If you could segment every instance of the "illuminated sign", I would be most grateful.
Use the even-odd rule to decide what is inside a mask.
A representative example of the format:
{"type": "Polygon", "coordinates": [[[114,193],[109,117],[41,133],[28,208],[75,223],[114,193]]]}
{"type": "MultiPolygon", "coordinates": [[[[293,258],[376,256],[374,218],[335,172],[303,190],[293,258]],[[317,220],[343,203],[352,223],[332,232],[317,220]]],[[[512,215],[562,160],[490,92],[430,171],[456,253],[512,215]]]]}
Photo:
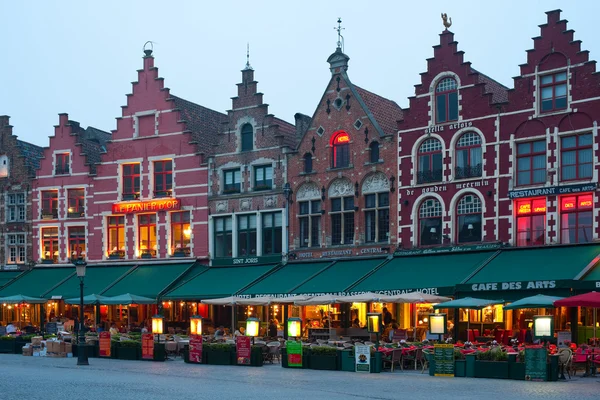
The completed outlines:
{"type": "Polygon", "coordinates": [[[531,213],[531,205],[530,203],[526,203],[524,204],[520,204],[518,207],[518,214],[526,214],[531,213]]]}
{"type": "Polygon", "coordinates": [[[533,212],[536,213],[545,213],[547,209],[545,203],[545,199],[541,200],[534,200],[533,202],[529,201],[523,202],[517,202],[517,214],[521,215],[524,214],[529,214],[533,212]]]}
{"type": "Polygon", "coordinates": [[[563,209],[574,209],[575,207],[575,203],[571,201],[569,202],[564,202],[563,205],[563,209]]]}
{"type": "Polygon", "coordinates": [[[592,201],[590,200],[581,200],[579,203],[579,207],[592,207],[592,201]]]}
{"type": "Polygon", "coordinates": [[[179,210],[181,207],[181,202],[179,199],[171,198],[170,199],[166,199],[146,201],[141,201],[122,203],[117,203],[112,205],[112,212],[116,214],[128,214],[144,212],[170,211],[175,210],[179,210]]]}
{"type": "Polygon", "coordinates": [[[349,142],[350,140],[348,135],[347,134],[343,134],[338,136],[337,135],[336,142],[338,143],[342,143],[349,142]]]}
{"type": "Polygon", "coordinates": [[[546,207],[544,206],[540,207],[536,207],[534,208],[534,212],[546,212],[546,207]]]}

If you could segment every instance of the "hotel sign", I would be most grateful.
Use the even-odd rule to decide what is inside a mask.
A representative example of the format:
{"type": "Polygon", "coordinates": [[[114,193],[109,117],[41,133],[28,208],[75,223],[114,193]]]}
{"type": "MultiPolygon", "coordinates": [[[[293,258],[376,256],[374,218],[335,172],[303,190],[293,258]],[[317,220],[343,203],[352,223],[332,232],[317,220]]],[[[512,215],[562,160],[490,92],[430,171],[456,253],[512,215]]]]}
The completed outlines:
{"type": "Polygon", "coordinates": [[[581,184],[547,187],[509,191],[507,196],[511,199],[545,196],[551,196],[567,194],[574,194],[595,191],[598,183],[594,182],[590,183],[581,184]]]}
{"type": "Polygon", "coordinates": [[[136,201],[132,202],[116,203],[112,205],[112,212],[115,214],[129,214],[147,212],[169,211],[178,210],[181,208],[181,200],[174,198],[145,201],[136,201]]]}
{"type": "Polygon", "coordinates": [[[485,244],[473,245],[457,246],[443,247],[420,249],[400,249],[394,252],[395,257],[409,256],[426,255],[440,254],[447,253],[461,253],[475,251],[480,251],[497,250],[502,247],[501,243],[489,243],[485,244]]]}

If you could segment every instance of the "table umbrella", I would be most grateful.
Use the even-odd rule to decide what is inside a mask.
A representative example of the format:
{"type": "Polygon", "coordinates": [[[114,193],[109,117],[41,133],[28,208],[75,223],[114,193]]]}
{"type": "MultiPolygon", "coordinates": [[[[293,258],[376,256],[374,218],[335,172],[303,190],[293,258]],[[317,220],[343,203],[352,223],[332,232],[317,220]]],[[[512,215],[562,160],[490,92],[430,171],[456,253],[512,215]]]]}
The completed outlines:
{"type": "Polygon", "coordinates": [[[109,305],[121,305],[142,304],[154,304],[158,301],[156,299],[140,296],[135,295],[128,293],[120,295],[111,297],[106,297],[103,299],[103,303],[109,305]]]}
{"type": "Polygon", "coordinates": [[[20,304],[24,303],[37,304],[42,304],[47,302],[49,300],[41,298],[25,296],[25,295],[18,294],[16,295],[5,297],[0,298],[0,303],[13,304],[20,304]]]}
{"type": "MultiPolygon", "coordinates": [[[[381,301],[385,302],[396,303],[408,303],[412,304],[435,303],[447,302],[452,298],[435,295],[431,295],[423,292],[416,291],[397,295],[389,296],[385,296],[381,301]]],[[[415,338],[417,333],[418,321],[418,313],[415,307],[415,338]]]]}
{"type": "Polygon", "coordinates": [[[507,306],[504,307],[504,310],[510,310],[526,308],[554,308],[554,302],[563,299],[562,297],[549,296],[538,294],[538,295],[527,297],[516,301],[507,306]]]}
{"type": "MultiPolygon", "coordinates": [[[[107,304],[103,301],[107,298],[105,297],[100,295],[94,294],[89,294],[91,295],[84,296],[84,304],[86,305],[95,304],[93,305],[103,304],[107,304]]],[[[78,296],[77,298],[73,298],[67,299],[64,300],[66,304],[76,304],[76,305],[80,303],[80,299],[78,296]]]]}
{"type": "MultiPolygon", "coordinates": [[[[435,309],[453,308],[457,309],[461,308],[474,309],[482,309],[488,306],[504,303],[504,300],[499,299],[497,300],[482,299],[469,297],[465,297],[467,298],[458,299],[446,302],[440,303],[434,306],[435,309]]],[[[470,329],[470,315],[469,313],[467,324],[468,324],[467,329],[470,329]]],[[[481,324],[483,330],[483,321],[481,324]]]]}
{"type": "Polygon", "coordinates": [[[593,316],[594,338],[595,340],[596,336],[596,332],[597,310],[600,306],[600,292],[594,291],[587,293],[566,298],[554,302],[555,307],[590,307],[594,309],[593,316]]]}

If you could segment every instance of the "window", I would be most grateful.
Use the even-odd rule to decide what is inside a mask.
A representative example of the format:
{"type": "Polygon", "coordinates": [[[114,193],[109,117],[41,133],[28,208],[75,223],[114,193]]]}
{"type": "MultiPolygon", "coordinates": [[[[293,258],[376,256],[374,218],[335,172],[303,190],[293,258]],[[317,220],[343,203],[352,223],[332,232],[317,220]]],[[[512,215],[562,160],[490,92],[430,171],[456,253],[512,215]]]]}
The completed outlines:
{"type": "Polygon", "coordinates": [[[458,120],[458,96],[456,79],[451,78],[443,78],[437,85],[435,90],[436,110],[436,123],[441,123],[458,120]]]}
{"type": "Polygon", "coordinates": [[[83,217],[85,214],[84,189],[68,189],[68,209],[67,218],[74,218],[83,217]]]}
{"type": "Polygon", "coordinates": [[[592,177],[593,171],[593,139],[592,134],[585,134],[583,135],[571,136],[561,138],[561,180],[565,181],[569,180],[588,179],[592,177]]]}
{"type": "Polygon", "coordinates": [[[541,111],[544,112],[556,110],[566,109],[567,105],[567,72],[561,72],[561,73],[546,75],[540,77],[541,103],[541,111]]]}
{"type": "Polygon", "coordinates": [[[266,165],[262,166],[258,166],[254,167],[254,191],[264,190],[268,190],[272,189],[273,169],[271,165],[266,165]]]}
{"type": "Polygon", "coordinates": [[[347,197],[335,198],[331,199],[331,211],[332,237],[332,245],[349,244],[354,244],[354,198],[352,195],[347,197]]]}
{"type": "Polygon", "coordinates": [[[370,153],[370,163],[375,163],[379,162],[379,143],[375,141],[374,141],[369,145],[370,153]]]}
{"type": "Polygon", "coordinates": [[[303,158],[304,160],[304,173],[308,174],[309,173],[313,172],[313,168],[312,155],[311,153],[306,153],[303,158]]]}
{"type": "Polygon", "coordinates": [[[0,158],[0,178],[5,178],[9,176],[9,160],[7,155],[1,155],[0,158]]]}
{"type": "Polygon", "coordinates": [[[191,236],[190,215],[189,211],[183,212],[175,212],[171,213],[171,250],[172,254],[188,256],[190,255],[190,240],[191,236]]]}
{"type": "Polygon", "coordinates": [[[16,222],[25,221],[26,217],[25,198],[25,193],[8,193],[6,199],[6,218],[7,222],[16,222]]]}
{"type": "Polygon", "coordinates": [[[302,201],[298,202],[299,206],[300,243],[300,247],[316,247],[320,245],[320,236],[321,200],[312,200],[310,201],[302,201]]]}
{"type": "Polygon", "coordinates": [[[436,182],[442,181],[442,146],[440,140],[433,138],[429,138],[420,145],[418,152],[418,163],[417,184],[436,182]]]}
{"type": "Polygon", "coordinates": [[[81,258],[85,258],[86,254],[85,233],[85,227],[81,226],[81,227],[68,227],[69,243],[69,253],[71,260],[76,260],[81,258]]]}
{"type": "Polygon", "coordinates": [[[389,240],[389,193],[383,193],[369,194],[365,196],[365,238],[366,242],[384,242],[389,240]]]}
{"type": "Polygon", "coordinates": [[[69,160],[70,158],[70,154],[68,153],[58,153],[60,154],[55,154],[55,175],[65,175],[70,173],[70,164],[69,160]]]}
{"type": "Polygon", "coordinates": [[[156,228],[156,214],[147,214],[138,216],[139,226],[139,253],[142,258],[155,258],[157,255],[156,228]]]}
{"type": "Polygon", "coordinates": [[[593,240],[593,194],[587,194],[585,195],[562,197],[560,202],[561,206],[561,243],[565,244],[580,243],[585,243],[593,240]]]}
{"type": "Polygon", "coordinates": [[[546,143],[543,139],[539,141],[521,143],[517,144],[517,186],[537,184],[544,183],[546,180],[546,143]]]}
{"type": "Polygon", "coordinates": [[[456,145],[456,157],[455,178],[460,179],[476,177],[482,177],[482,158],[481,137],[477,134],[473,132],[467,132],[460,137],[456,145]]]}
{"type": "Polygon", "coordinates": [[[282,252],[282,212],[276,212],[274,213],[266,213],[262,214],[262,222],[263,244],[262,255],[281,254],[282,252]]]}
{"type": "Polygon", "coordinates": [[[42,191],[42,219],[58,219],[58,190],[53,190],[51,191],[42,191]]]}
{"type": "Polygon", "coordinates": [[[122,168],[123,174],[123,200],[130,200],[139,199],[140,195],[140,163],[134,163],[132,164],[123,164],[122,168]]]}
{"type": "Polygon", "coordinates": [[[332,146],[332,168],[341,168],[348,167],[350,163],[350,151],[349,144],[350,140],[349,135],[345,132],[340,132],[333,137],[332,146]]]}
{"type": "Polygon", "coordinates": [[[425,200],[420,206],[419,211],[419,229],[420,245],[427,246],[441,244],[442,232],[442,210],[441,203],[436,199],[430,199],[425,200]]]}
{"type": "Polygon", "coordinates": [[[7,264],[22,264],[26,262],[26,247],[25,236],[24,232],[19,234],[7,234],[7,264]]]}
{"type": "Polygon", "coordinates": [[[546,219],[546,198],[539,199],[533,199],[521,200],[516,202],[517,231],[517,246],[530,246],[545,245],[546,219]]]}
{"type": "Polygon", "coordinates": [[[172,193],[172,160],[163,160],[154,162],[154,197],[158,198],[163,197],[170,197],[172,193]]]}
{"type": "Polygon", "coordinates": [[[256,223],[256,217],[255,213],[250,215],[244,215],[238,216],[237,236],[238,240],[238,257],[252,256],[256,256],[257,238],[256,234],[257,230],[256,223]]]}
{"type": "Polygon", "coordinates": [[[241,133],[241,151],[249,151],[253,150],[253,128],[251,124],[245,124],[242,126],[241,133]]]}
{"type": "Polygon", "coordinates": [[[107,247],[110,258],[125,258],[125,237],[124,216],[112,216],[108,218],[108,245],[107,247]]]}
{"type": "Polygon", "coordinates": [[[214,219],[214,224],[215,244],[214,255],[216,258],[223,257],[232,257],[232,217],[219,217],[214,219]]]}
{"type": "Polygon", "coordinates": [[[457,207],[457,242],[461,243],[478,242],[482,240],[482,207],[481,200],[475,195],[470,194],[462,197],[459,201],[457,207]]]}
{"type": "Polygon", "coordinates": [[[224,177],[224,189],[223,193],[227,194],[232,193],[239,193],[241,190],[241,173],[239,169],[235,169],[231,170],[227,170],[223,171],[224,177]]]}
{"type": "Polygon", "coordinates": [[[45,262],[58,263],[59,257],[58,234],[58,228],[42,228],[42,241],[43,253],[42,257],[45,262]]]}

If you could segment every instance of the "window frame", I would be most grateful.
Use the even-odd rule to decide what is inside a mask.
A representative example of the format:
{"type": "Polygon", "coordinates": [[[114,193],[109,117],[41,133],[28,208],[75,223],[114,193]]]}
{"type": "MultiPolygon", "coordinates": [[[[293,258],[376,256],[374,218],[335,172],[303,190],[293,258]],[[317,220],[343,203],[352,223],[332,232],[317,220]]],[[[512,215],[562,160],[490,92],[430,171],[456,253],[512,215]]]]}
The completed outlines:
{"type": "MultiPolygon", "coordinates": [[[[476,243],[483,241],[484,230],[483,209],[483,203],[480,198],[476,195],[472,193],[465,193],[460,197],[456,203],[455,235],[455,240],[457,244],[461,244],[476,243]],[[463,241],[460,240],[461,234],[461,226],[460,221],[461,217],[466,217],[469,216],[479,216],[480,232],[479,238],[475,237],[477,236],[472,234],[473,240],[463,241]],[[470,195],[479,205],[479,211],[461,212],[459,211],[459,207],[461,207],[461,202],[467,198],[470,195]]],[[[471,230],[475,230],[474,226],[471,230]]]]}
{"type": "Polygon", "coordinates": [[[456,162],[454,168],[455,179],[463,179],[478,178],[482,176],[483,164],[483,149],[481,137],[478,133],[471,131],[463,133],[456,142],[455,149],[454,148],[456,162]],[[460,141],[468,135],[473,135],[477,137],[479,141],[478,143],[470,143],[465,145],[461,145],[460,141]],[[467,158],[466,166],[462,167],[459,166],[459,152],[466,152],[467,158]],[[480,149],[479,159],[479,163],[473,166],[473,156],[472,151],[476,149],[480,149]]]}
{"type": "Polygon", "coordinates": [[[54,153],[55,159],[55,165],[54,174],[55,176],[64,175],[70,175],[70,152],[65,152],[63,153],[54,153]]]}
{"type": "Polygon", "coordinates": [[[574,194],[559,197],[560,228],[560,244],[570,244],[589,243],[594,240],[594,225],[593,221],[594,217],[594,194],[593,193],[585,193],[573,195],[574,194]],[[563,216],[568,216],[571,215],[576,215],[574,228],[570,226],[566,228],[564,227],[563,216]],[[563,210],[563,201],[570,198],[575,198],[575,206],[569,210],[563,210]],[[585,229],[586,227],[589,231],[591,237],[586,240],[588,241],[579,241],[579,233],[580,229],[585,229]],[[580,215],[585,213],[590,213],[590,225],[581,225],[579,220],[580,215]],[[575,230],[575,241],[566,243],[563,237],[566,230],[570,236],[570,230],[575,230]],[[581,207],[579,199],[583,197],[591,197],[591,207],[581,207]]]}
{"type": "Polygon", "coordinates": [[[351,137],[347,132],[343,131],[338,131],[333,135],[332,140],[332,150],[331,154],[332,158],[331,161],[332,169],[336,169],[347,168],[351,166],[350,157],[350,147],[351,137]],[[348,141],[343,143],[339,143],[339,138],[345,135],[348,137],[348,141]]]}
{"type": "Polygon", "coordinates": [[[321,223],[322,209],[321,200],[317,199],[298,201],[298,212],[297,216],[299,221],[299,235],[300,241],[299,248],[306,248],[319,247],[321,243],[321,223]],[[305,206],[306,213],[302,211],[303,206],[305,206]],[[302,234],[306,232],[306,236],[302,234]]]}
{"type": "Polygon", "coordinates": [[[59,236],[58,227],[42,227],[40,232],[42,243],[42,260],[48,262],[46,261],[52,260],[52,263],[58,263],[60,257],[60,253],[59,236]],[[45,239],[45,231],[52,231],[53,236],[49,236],[50,239],[45,239]],[[47,258],[46,253],[49,253],[50,257],[51,258],[47,258]],[[45,247],[48,243],[48,249],[45,247]]]}
{"type": "Polygon", "coordinates": [[[441,141],[437,138],[432,137],[427,139],[420,143],[417,152],[417,184],[426,184],[439,182],[443,182],[443,167],[444,163],[443,156],[443,146],[441,141]],[[424,151],[420,150],[428,143],[428,142],[436,141],[439,145],[439,149],[424,151]],[[422,157],[429,157],[429,169],[424,171],[421,170],[421,161],[422,157]],[[439,169],[434,169],[435,165],[434,158],[435,154],[440,156],[439,169]],[[428,172],[429,176],[424,175],[428,172]]]}
{"type": "Polygon", "coordinates": [[[109,257],[125,258],[125,250],[124,248],[126,244],[125,231],[125,217],[116,215],[117,216],[107,216],[107,230],[108,234],[107,241],[107,252],[109,257]],[[117,242],[115,247],[111,239],[111,233],[114,231],[116,234],[117,242]],[[122,233],[123,238],[123,242],[119,242],[120,233],[122,233]],[[110,221],[114,220],[116,222],[114,224],[110,221]],[[116,250],[113,248],[116,247],[116,250]]]}
{"type": "Polygon", "coordinates": [[[560,178],[561,182],[581,180],[588,180],[593,177],[594,169],[594,151],[593,147],[594,143],[592,133],[588,133],[581,135],[574,135],[562,136],[560,139],[561,146],[560,151],[560,178]],[[566,152],[575,152],[575,164],[570,164],[566,165],[563,161],[563,154],[566,152]],[[580,151],[590,150],[592,153],[592,157],[590,162],[580,163],[580,151]],[[575,167],[575,178],[564,179],[564,167],[575,167]],[[580,167],[587,164],[591,165],[591,172],[589,176],[580,176],[580,167]],[[563,143],[565,139],[573,138],[574,136],[576,141],[575,147],[571,147],[565,148],[563,143]],[[580,145],[580,139],[585,136],[590,136],[592,140],[588,145],[580,145]]]}
{"type": "Polygon", "coordinates": [[[6,244],[6,264],[15,265],[25,264],[27,261],[27,255],[26,248],[27,246],[26,233],[7,233],[6,244]],[[21,237],[22,241],[19,239],[21,237]],[[14,255],[12,254],[14,250],[14,255]],[[14,260],[12,259],[14,256],[14,260]]]}
{"type": "Polygon", "coordinates": [[[56,189],[54,190],[47,190],[41,191],[42,204],[41,211],[41,219],[58,219],[58,190],[56,189]],[[49,194],[53,194],[53,196],[48,196],[49,194]]]}
{"type": "Polygon", "coordinates": [[[213,236],[214,258],[224,258],[233,257],[233,218],[232,214],[227,216],[215,217],[213,219],[213,225],[214,229],[213,236]],[[229,254],[225,255],[218,255],[222,253],[217,250],[218,237],[223,236],[223,243],[230,243],[229,249],[222,249],[223,254],[229,250],[229,254]],[[227,230],[227,221],[229,218],[231,229],[227,230]],[[221,227],[223,229],[218,229],[221,227]],[[221,226],[218,225],[221,223],[221,226]]]}
{"type": "Polygon", "coordinates": [[[546,219],[547,211],[547,201],[545,197],[543,198],[529,198],[515,201],[514,205],[516,212],[516,222],[515,226],[516,232],[516,247],[527,247],[532,246],[545,245],[546,241],[547,217],[546,219]],[[543,228],[541,229],[542,236],[541,234],[542,242],[532,239],[533,235],[541,230],[535,229],[533,229],[535,219],[540,217],[543,217],[543,228]],[[527,225],[530,227],[529,231],[525,230],[520,230],[520,221],[528,221],[527,225]],[[544,205],[543,210],[536,208],[535,203],[539,203],[543,201],[544,205]],[[529,239],[527,237],[523,240],[519,239],[522,233],[529,233],[529,239]],[[523,205],[528,205],[528,207],[524,213],[520,214],[521,206],[523,205]],[[520,244],[524,242],[525,244],[520,244]]]}
{"type": "Polygon", "coordinates": [[[283,242],[282,238],[283,230],[283,216],[281,211],[274,212],[266,212],[261,214],[262,232],[262,255],[280,255],[283,251],[283,242]],[[266,250],[268,241],[265,239],[270,239],[271,247],[271,251],[266,250]],[[271,227],[265,227],[267,219],[271,219],[271,227]],[[281,223],[277,226],[277,215],[280,215],[279,221],[281,223]],[[279,249],[279,251],[275,250],[279,249]]]}
{"type": "Polygon", "coordinates": [[[67,218],[78,218],[85,217],[85,189],[81,188],[68,188],[67,191],[67,218]],[[79,196],[76,192],[81,192],[79,196]]]}
{"type": "Polygon", "coordinates": [[[7,193],[5,203],[6,216],[5,217],[6,222],[10,223],[17,222],[22,222],[26,221],[26,200],[24,192],[17,192],[13,193],[7,193]]]}
{"type": "MultiPolygon", "coordinates": [[[[417,211],[418,235],[418,245],[422,247],[428,247],[437,246],[442,244],[443,228],[443,218],[444,210],[442,204],[439,199],[432,197],[425,197],[421,202],[417,211]],[[427,221],[435,220],[439,222],[435,227],[431,227],[437,230],[439,226],[439,231],[434,233],[439,239],[432,240],[432,243],[424,243],[422,238],[424,234],[423,229],[423,221],[427,221]],[[430,206],[427,205],[428,201],[432,201],[439,205],[439,215],[435,215],[423,216],[422,208],[430,206]]],[[[433,202],[432,204],[434,205],[433,209],[435,210],[437,208],[433,202]]],[[[432,234],[430,229],[430,235],[432,234]]]]}
{"type": "Polygon", "coordinates": [[[304,174],[314,173],[313,172],[313,165],[312,154],[310,153],[305,153],[303,157],[303,163],[304,161],[303,170],[304,174]]]}
{"type": "Polygon", "coordinates": [[[141,166],[139,162],[137,163],[127,163],[121,164],[122,172],[122,200],[135,200],[140,198],[141,194],[141,166]],[[126,182],[130,181],[131,191],[126,191],[126,182]]]}
{"type": "Polygon", "coordinates": [[[271,190],[273,187],[273,168],[272,164],[266,164],[262,165],[253,166],[253,170],[254,184],[253,191],[258,191],[271,190]],[[259,171],[263,171],[262,172],[264,179],[258,180],[259,171]],[[267,174],[267,171],[270,171],[271,178],[269,179],[266,178],[267,174]]]}
{"type": "Polygon", "coordinates": [[[389,231],[389,227],[390,197],[388,192],[379,192],[377,193],[369,193],[364,195],[365,201],[364,215],[365,219],[365,243],[380,243],[389,242],[390,238],[389,231]],[[368,197],[374,196],[375,200],[373,207],[369,207],[368,197]],[[381,196],[387,196],[387,205],[382,205],[381,196]],[[371,230],[369,228],[369,222],[370,218],[374,223],[371,230]],[[387,223],[382,222],[387,219],[387,223]],[[373,238],[371,240],[371,234],[373,234],[373,238]],[[380,237],[385,234],[385,238],[380,237]],[[383,226],[387,228],[382,230],[383,226]]]}
{"type": "Polygon", "coordinates": [[[253,126],[249,123],[245,123],[241,128],[240,133],[240,137],[241,141],[240,146],[241,152],[251,151],[254,150],[254,130],[253,126]],[[249,139],[249,144],[248,142],[249,139]]]}
{"type": "Polygon", "coordinates": [[[560,111],[568,109],[568,73],[566,70],[560,72],[545,74],[539,76],[539,81],[540,105],[539,109],[541,113],[546,113],[560,111]],[[543,90],[546,88],[552,88],[552,97],[550,98],[552,107],[544,110],[544,105],[543,90]],[[556,97],[556,88],[563,85],[565,86],[565,96],[556,97]],[[557,107],[556,104],[557,99],[563,99],[564,97],[565,103],[565,107],[557,107]],[[548,76],[552,76],[552,81],[549,83],[542,83],[543,79],[548,76]],[[565,75],[565,79],[560,81],[555,80],[557,76],[563,74],[565,75]]]}
{"type": "Polygon", "coordinates": [[[458,120],[459,109],[458,90],[458,82],[456,78],[449,76],[445,76],[440,78],[436,85],[434,90],[435,106],[435,120],[436,124],[441,124],[456,121],[458,120]],[[450,95],[454,93],[456,94],[456,118],[450,118],[450,95]],[[450,89],[442,90],[438,91],[438,89],[442,83],[448,80],[454,81],[454,88],[450,89]],[[445,110],[445,119],[443,120],[440,119],[438,103],[443,95],[444,106],[445,110]]]}
{"type": "Polygon", "coordinates": [[[369,163],[373,164],[375,163],[379,163],[380,161],[380,146],[379,142],[375,141],[372,141],[369,145],[369,163]]]}
{"type": "Polygon", "coordinates": [[[74,256],[74,252],[77,257],[77,251],[73,251],[73,245],[78,246],[83,246],[80,253],[81,257],[85,259],[87,253],[86,242],[86,231],[85,226],[68,226],[68,250],[69,258],[73,261],[79,258],[74,256]],[[81,232],[80,236],[71,235],[74,230],[80,230],[81,232]]]}
{"type": "Polygon", "coordinates": [[[154,188],[153,193],[155,198],[164,198],[172,196],[173,184],[173,160],[170,159],[166,160],[158,160],[153,162],[154,188]],[[162,186],[163,190],[158,190],[158,186],[159,182],[162,186]],[[161,168],[157,168],[160,164],[161,168]]]}
{"type": "Polygon", "coordinates": [[[236,233],[237,237],[238,257],[255,257],[258,253],[258,236],[257,214],[242,214],[237,216],[237,231],[236,233]],[[241,221],[246,218],[246,228],[242,229],[241,226],[241,221]],[[245,247],[247,249],[246,254],[241,254],[245,247]],[[251,222],[254,218],[254,228],[251,227],[251,222]],[[241,238],[245,235],[245,244],[243,239],[241,238]],[[254,252],[252,252],[252,248],[254,248],[254,252]],[[254,242],[252,239],[254,236],[254,242]]]}
{"type": "Polygon", "coordinates": [[[538,185],[545,183],[547,179],[547,143],[545,139],[537,139],[535,140],[520,142],[515,142],[516,162],[516,187],[538,185]],[[541,168],[534,169],[534,157],[544,155],[545,161],[543,170],[545,171],[544,178],[541,182],[534,182],[535,171],[540,171],[543,169],[541,168]],[[529,183],[523,183],[519,182],[519,176],[520,172],[527,172],[520,170],[520,159],[529,158],[529,183]],[[519,151],[519,147],[524,144],[528,144],[530,149],[530,153],[520,154],[519,151]],[[534,144],[544,142],[544,150],[540,151],[534,152],[534,144]]]}
{"type": "Polygon", "coordinates": [[[191,220],[190,211],[179,211],[170,213],[171,231],[171,254],[182,253],[187,257],[191,255],[191,220]],[[190,230],[190,234],[186,237],[186,230],[190,230]],[[179,235],[175,235],[178,230],[179,235]]]}
{"type": "Polygon", "coordinates": [[[331,223],[331,242],[332,246],[350,245],[354,245],[355,237],[355,220],[354,215],[356,210],[355,208],[354,195],[349,196],[337,197],[330,198],[331,211],[329,212],[331,223]],[[333,205],[334,201],[340,201],[340,209],[334,211],[335,207],[333,205]],[[345,203],[350,200],[352,200],[352,205],[350,206],[345,203]],[[339,233],[335,231],[337,230],[336,226],[339,226],[339,233]],[[337,240],[339,236],[339,242],[334,240],[334,236],[337,240]],[[339,218],[339,222],[335,221],[339,218]]]}
{"type": "Polygon", "coordinates": [[[157,230],[157,214],[153,213],[153,214],[137,214],[138,224],[138,242],[137,246],[140,258],[157,258],[158,250],[153,248],[158,245],[157,230]],[[142,243],[145,239],[148,244],[145,249],[142,249],[142,243]],[[142,235],[142,230],[146,230],[146,235],[142,235]],[[152,239],[152,232],[154,232],[154,242],[152,239]]]}
{"type": "Polygon", "coordinates": [[[232,169],[226,169],[222,171],[223,175],[223,194],[228,194],[241,193],[241,168],[234,168],[232,169]],[[227,179],[228,175],[232,175],[232,182],[234,183],[228,184],[227,179]],[[239,177],[239,181],[236,182],[236,172],[239,177]]]}

